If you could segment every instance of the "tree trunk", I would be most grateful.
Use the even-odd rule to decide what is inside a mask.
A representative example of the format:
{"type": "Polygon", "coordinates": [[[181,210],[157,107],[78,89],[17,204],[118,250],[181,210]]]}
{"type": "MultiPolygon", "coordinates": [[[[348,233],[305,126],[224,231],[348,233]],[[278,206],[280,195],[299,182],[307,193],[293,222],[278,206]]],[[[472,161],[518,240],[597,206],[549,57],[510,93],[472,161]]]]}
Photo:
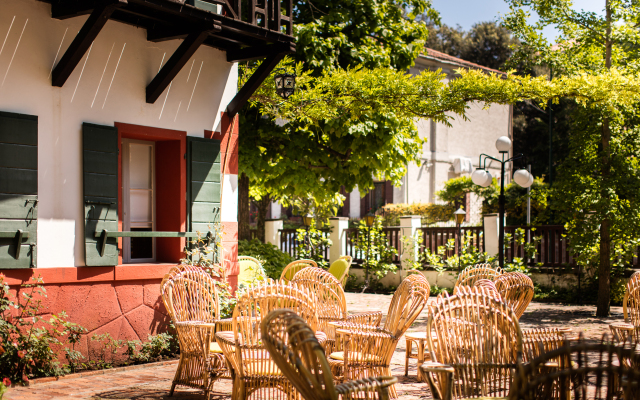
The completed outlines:
{"type": "Polygon", "coordinates": [[[249,189],[249,178],[243,173],[239,176],[238,189],[238,240],[251,240],[250,225],[250,212],[249,189]]]}
{"type": "MultiPolygon", "coordinates": [[[[608,194],[607,189],[609,181],[610,169],[610,138],[611,134],[609,120],[605,115],[603,120],[601,141],[602,145],[602,173],[601,201],[602,205],[601,209],[605,216],[601,219],[600,234],[600,264],[598,272],[598,281],[599,283],[596,316],[601,317],[609,316],[610,306],[611,255],[610,219],[606,216],[606,212],[609,208],[608,194]]],[[[606,0],[606,19],[607,23],[605,49],[605,68],[611,69],[611,53],[612,49],[611,30],[611,12],[610,1],[606,0]]]]}
{"type": "Polygon", "coordinates": [[[269,195],[264,195],[257,203],[258,212],[257,213],[257,230],[258,240],[265,244],[265,224],[266,216],[268,209],[271,200],[269,195]]]}

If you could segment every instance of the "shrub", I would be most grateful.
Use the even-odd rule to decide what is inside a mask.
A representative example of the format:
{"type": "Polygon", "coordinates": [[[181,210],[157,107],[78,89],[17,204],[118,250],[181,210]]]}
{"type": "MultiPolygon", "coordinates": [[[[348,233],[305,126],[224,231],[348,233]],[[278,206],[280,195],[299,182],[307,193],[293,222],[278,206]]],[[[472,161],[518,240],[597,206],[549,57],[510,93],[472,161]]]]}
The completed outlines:
{"type": "Polygon", "coordinates": [[[411,204],[387,204],[379,209],[375,214],[383,217],[383,226],[400,226],[400,216],[417,215],[421,216],[421,221],[422,225],[431,225],[438,222],[445,222],[453,219],[454,206],[447,204],[417,203],[411,204]]]}
{"type": "Polygon", "coordinates": [[[16,295],[12,295],[8,285],[4,280],[4,275],[0,274],[0,378],[5,378],[14,383],[25,382],[32,378],[61,375],[65,372],[60,366],[52,346],[62,346],[72,342],[68,339],[71,332],[84,330],[75,324],[67,321],[67,315],[63,312],[53,315],[48,319],[41,317],[42,299],[47,297],[41,277],[32,278],[33,283],[23,284],[16,295]]]}
{"type": "Polygon", "coordinates": [[[319,267],[327,269],[329,265],[324,256],[324,249],[332,246],[332,241],[328,238],[328,234],[316,227],[316,221],[312,220],[311,224],[308,229],[304,228],[299,228],[297,231],[297,235],[296,239],[298,243],[296,250],[297,258],[300,259],[309,259],[315,261],[319,267]]]}
{"type": "Polygon", "coordinates": [[[126,342],[127,349],[126,352],[131,362],[135,364],[150,362],[167,358],[171,358],[175,357],[179,350],[179,346],[176,336],[169,333],[161,333],[156,335],[149,335],[147,342],[142,343],[138,340],[135,340],[126,342]]]}
{"type": "Polygon", "coordinates": [[[390,245],[386,234],[383,230],[382,221],[382,217],[376,217],[375,221],[371,227],[367,226],[364,219],[360,221],[357,232],[351,236],[352,243],[358,252],[358,257],[364,260],[361,265],[364,270],[365,276],[364,287],[363,291],[372,284],[371,277],[373,277],[377,280],[384,278],[390,272],[396,272],[397,266],[392,262],[398,254],[396,249],[390,245]]]}
{"type": "Polygon", "coordinates": [[[293,258],[288,254],[281,251],[275,246],[269,243],[262,243],[256,239],[251,240],[240,240],[238,243],[238,254],[256,258],[263,263],[263,266],[268,277],[274,279],[279,279],[282,271],[286,265],[293,261],[293,258]]]}

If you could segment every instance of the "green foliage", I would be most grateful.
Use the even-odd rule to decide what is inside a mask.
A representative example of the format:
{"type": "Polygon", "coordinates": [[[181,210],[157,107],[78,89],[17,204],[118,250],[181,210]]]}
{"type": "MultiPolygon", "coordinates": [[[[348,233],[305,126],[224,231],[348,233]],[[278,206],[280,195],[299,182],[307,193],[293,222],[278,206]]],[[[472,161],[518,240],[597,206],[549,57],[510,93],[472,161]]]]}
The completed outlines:
{"type": "Polygon", "coordinates": [[[11,293],[8,285],[4,280],[4,275],[0,274],[0,377],[6,378],[13,383],[27,382],[31,378],[60,375],[64,373],[57,360],[57,356],[52,347],[63,346],[69,342],[68,335],[72,332],[77,332],[83,329],[67,320],[67,315],[63,312],[55,314],[48,318],[41,317],[43,308],[42,301],[47,297],[45,288],[41,277],[32,278],[32,283],[22,284],[19,290],[15,295],[11,293]]]}
{"type": "Polygon", "coordinates": [[[365,274],[365,288],[371,284],[370,278],[372,276],[378,280],[384,277],[390,272],[394,272],[398,269],[392,261],[397,254],[397,250],[393,247],[389,245],[386,234],[383,230],[382,218],[376,217],[372,226],[368,227],[363,219],[359,223],[357,234],[352,236],[353,243],[358,252],[359,256],[364,259],[362,264],[365,274]]]}
{"type": "Polygon", "coordinates": [[[200,236],[193,241],[192,245],[185,249],[185,258],[180,261],[182,265],[198,266],[211,275],[215,283],[219,298],[220,318],[226,318],[230,317],[237,302],[237,297],[232,293],[232,289],[227,279],[226,262],[219,263],[218,260],[224,260],[224,249],[222,242],[223,229],[219,222],[210,227],[215,234],[213,241],[209,242],[207,239],[200,236]]]}
{"type": "Polygon", "coordinates": [[[283,252],[275,246],[269,243],[262,243],[256,239],[251,240],[242,240],[238,241],[238,254],[254,257],[261,261],[268,277],[274,279],[279,279],[282,271],[293,259],[289,254],[283,252]]]}
{"type": "Polygon", "coordinates": [[[135,364],[147,363],[166,358],[174,358],[179,351],[179,344],[176,336],[169,333],[161,333],[156,335],[149,335],[147,341],[142,343],[138,340],[128,341],[125,343],[126,347],[126,353],[129,359],[129,361],[135,364]]]}
{"type": "Polygon", "coordinates": [[[400,226],[400,216],[417,215],[421,216],[421,222],[422,226],[431,225],[438,222],[443,222],[452,220],[455,209],[451,206],[447,204],[418,203],[406,204],[397,204],[389,203],[377,210],[375,214],[382,218],[384,226],[400,226]]]}
{"type": "Polygon", "coordinates": [[[124,341],[115,339],[108,333],[104,333],[102,334],[93,334],[90,339],[95,345],[89,352],[90,359],[85,366],[89,369],[106,369],[113,368],[115,356],[122,345],[124,341]]]}
{"type": "Polygon", "coordinates": [[[296,250],[297,259],[310,259],[316,261],[319,267],[327,269],[328,267],[328,263],[325,259],[324,254],[324,249],[332,246],[332,241],[327,237],[327,233],[316,228],[316,223],[314,219],[308,229],[306,228],[301,228],[297,230],[297,235],[296,239],[298,243],[296,250]]]}
{"type": "MultiPolygon", "coordinates": [[[[526,225],[527,197],[527,189],[523,188],[512,181],[505,186],[505,210],[507,218],[507,225],[526,225]]],[[[531,206],[531,221],[532,225],[542,225],[549,223],[550,213],[549,204],[550,190],[549,185],[540,178],[535,178],[534,182],[530,188],[531,206]]],[[[485,199],[482,210],[483,214],[498,213],[499,209],[499,199],[500,189],[495,179],[493,184],[487,188],[482,188],[481,196],[485,199]]]]}
{"type": "MultiPolygon", "coordinates": [[[[405,170],[406,163],[417,158],[420,140],[412,123],[396,118],[392,114],[373,111],[360,120],[351,119],[348,113],[311,124],[299,119],[285,119],[286,123],[280,127],[273,118],[263,118],[264,111],[254,105],[246,106],[240,114],[239,173],[249,176],[252,196],[257,199],[269,193],[274,199],[313,198],[316,206],[334,202],[342,184],[349,193],[357,185],[362,193],[373,188],[373,177],[390,176],[398,182],[405,170]]],[[[297,69],[298,83],[303,83],[302,76],[319,76],[358,66],[391,68],[404,72],[410,67],[423,49],[428,33],[426,26],[415,19],[420,14],[438,22],[438,16],[428,0],[379,1],[375,0],[341,1],[320,0],[319,2],[294,2],[293,22],[296,39],[296,53],[293,60],[300,64],[296,67],[285,61],[280,66],[290,70],[297,69]]],[[[250,67],[240,78],[240,87],[252,72],[250,67]]],[[[269,77],[263,85],[270,85],[273,77],[269,77]]]]}

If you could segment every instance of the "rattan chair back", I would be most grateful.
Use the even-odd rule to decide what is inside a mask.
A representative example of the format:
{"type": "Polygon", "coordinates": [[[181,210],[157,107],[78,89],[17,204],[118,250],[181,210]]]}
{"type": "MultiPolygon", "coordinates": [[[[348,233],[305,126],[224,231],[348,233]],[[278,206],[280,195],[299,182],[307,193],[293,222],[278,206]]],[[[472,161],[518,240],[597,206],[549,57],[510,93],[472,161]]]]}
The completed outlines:
{"type": "Polygon", "coordinates": [[[491,264],[486,263],[482,264],[478,264],[471,266],[467,267],[460,273],[454,287],[463,286],[473,286],[475,282],[481,279],[485,279],[493,281],[500,275],[503,273],[502,269],[499,267],[494,268],[491,264]]]}
{"type": "Polygon", "coordinates": [[[390,304],[383,329],[399,339],[413,323],[424,308],[430,295],[430,286],[426,278],[421,274],[411,274],[403,280],[395,292],[390,304]]]}
{"type": "Polygon", "coordinates": [[[431,388],[441,398],[502,397],[508,395],[518,353],[522,351],[522,335],[517,317],[511,308],[488,293],[484,288],[470,287],[460,287],[457,294],[450,297],[446,294],[438,296],[437,301],[430,308],[430,314],[427,324],[427,342],[432,360],[445,365],[448,370],[449,378],[445,380],[445,375],[428,373],[427,377],[431,388]],[[436,341],[431,333],[435,333],[436,341]]]}
{"type": "Polygon", "coordinates": [[[640,399],[640,354],[634,349],[608,344],[605,338],[599,343],[593,344],[582,341],[547,352],[528,362],[519,362],[509,400],[547,400],[552,398],[584,400],[591,399],[623,400],[640,399]],[[553,364],[559,360],[560,364],[558,368],[548,368],[549,363],[553,364]]]}
{"type": "Polygon", "coordinates": [[[166,274],[161,284],[161,293],[164,305],[173,321],[176,322],[204,322],[208,323],[219,319],[219,299],[214,280],[209,274],[198,267],[185,265],[174,267],[166,274]]]}
{"type": "Polygon", "coordinates": [[[305,259],[297,260],[290,263],[284,268],[281,274],[280,280],[284,281],[286,283],[292,280],[295,274],[304,268],[309,267],[318,267],[316,261],[305,259]]]}
{"type": "Polygon", "coordinates": [[[636,327],[640,327],[640,271],[636,271],[630,278],[627,284],[623,304],[623,311],[625,322],[630,323],[636,327]]]}
{"type": "MultiPolygon", "coordinates": [[[[566,344],[568,340],[574,339],[572,329],[567,327],[561,328],[539,328],[522,330],[523,340],[523,351],[522,358],[524,362],[529,361],[538,357],[545,353],[559,348],[566,344]]],[[[559,365],[559,361],[557,359],[555,364],[559,365]]]]}
{"type": "Polygon", "coordinates": [[[266,274],[262,265],[259,260],[253,257],[249,256],[238,256],[239,272],[237,279],[238,284],[246,286],[250,285],[254,285],[266,279],[266,274]]]}
{"type": "Polygon", "coordinates": [[[315,295],[316,299],[316,308],[319,324],[319,330],[327,334],[329,340],[335,339],[335,328],[328,323],[338,321],[344,321],[347,316],[347,310],[345,294],[339,281],[330,273],[320,268],[311,267],[307,267],[296,273],[291,283],[304,288],[315,295]]]}
{"type": "Polygon", "coordinates": [[[276,364],[305,400],[337,400],[340,396],[344,399],[388,399],[388,387],[395,382],[396,378],[389,377],[381,378],[373,378],[357,381],[345,382],[336,386],[324,350],[318,342],[313,332],[302,318],[289,310],[275,310],[268,314],[261,324],[262,337],[265,345],[276,364]]]}
{"type": "Polygon", "coordinates": [[[505,303],[511,307],[519,318],[523,315],[534,296],[534,286],[530,277],[520,272],[510,272],[499,275],[495,280],[495,286],[505,303]]]}

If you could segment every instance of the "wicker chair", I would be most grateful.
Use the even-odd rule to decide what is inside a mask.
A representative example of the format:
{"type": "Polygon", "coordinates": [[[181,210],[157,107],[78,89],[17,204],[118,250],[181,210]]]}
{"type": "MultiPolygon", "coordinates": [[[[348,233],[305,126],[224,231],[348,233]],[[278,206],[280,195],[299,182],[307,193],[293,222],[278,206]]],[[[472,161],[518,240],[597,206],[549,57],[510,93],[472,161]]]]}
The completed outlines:
{"type": "Polygon", "coordinates": [[[301,260],[297,260],[290,263],[284,268],[281,274],[280,280],[284,281],[286,283],[292,280],[296,273],[302,269],[308,267],[314,267],[318,268],[316,261],[305,259],[301,260]]]}
{"type": "MultiPolygon", "coordinates": [[[[523,342],[523,349],[522,360],[527,362],[540,356],[545,353],[559,348],[573,340],[577,339],[571,328],[542,328],[526,329],[522,330],[523,342]]],[[[557,361],[554,364],[559,365],[557,361]]]]}
{"type": "Polygon", "coordinates": [[[180,349],[180,359],[169,395],[173,395],[176,384],[204,390],[207,397],[215,381],[220,378],[230,378],[222,352],[215,340],[214,335],[215,330],[228,330],[231,326],[231,320],[220,320],[218,296],[215,283],[209,274],[197,267],[189,266],[179,266],[171,269],[165,276],[161,284],[161,293],[164,304],[176,328],[180,349]]]}
{"type": "MultiPolygon", "coordinates": [[[[342,381],[356,379],[379,376],[391,376],[390,367],[391,358],[401,337],[412,324],[424,308],[430,293],[430,287],[428,281],[420,274],[413,274],[404,279],[396,291],[391,301],[384,326],[380,327],[345,323],[336,324],[336,332],[337,340],[345,344],[343,352],[336,352],[331,354],[329,360],[334,376],[342,381]]],[[[396,399],[397,395],[394,384],[390,388],[390,396],[396,399]]]]}
{"type": "Polygon", "coordinates": [[[475,282],[481,279],[485,279],[493,281],[500,275],[503,273],[502,269],[498,267],[494,268],[489,264],[476,264],[476,265],[467,267],[460,273],[454,287],[463,286],[473,286],[475,282]]]}
{"type": "Polygon", "coordinates": [[[253,257],[247,256],[238,256],[239,271],[238,278],[238,285],[246,286],[258,284],[260,282],[266,280],[266,273],[260,261],[253,257]]]}
{"type": "Polygon", "coordinates": [[[352,262],[352,257],[347,255],[343,255],[337,260],[332,263],[328,270],[328,272],[335,276],[344,288],[352,262]]]}
{"type": "Polygon", "coordinates": [[[366,378],[358,381],[348,381],[334,386],[333,377],[324,350],[320,345],[309,327],[304,320],[290,310],[276,310],[269,313],[261,324],[262,336],[265,346],[271,355],[275,363],[290,382],[306,400],[336,400],[340,397],[345,398],[370,399],[389,399],[389,386],[397,382],[397,378],[389,377],[366,378]]]}
{"type": "Polygon", "coordinates": [[[426,376],[434,397],[446,400],[465,398],[490,397],[505,397],[509,392],[512,375],[516,365],[517,354],[522,351],[522,335],[516,315],[506,304],[487,293],[484,288],[466,288],[462,287],[456,296],[440,295],[435,304],[431,305],[429,318],[427,324],[427,333],[435,332],[435,341],[431,334],[426,335],[432,362],[424,362],[420,368],[426,376]]]}
{"type": "Polygon", "coordinates": [[[555,350],[543,354],[529,362],[519,361],[509,400],[546,400],[551,398],[584,400],[593,399],[621,400],[640,399],[640,356],[636,350],[619,346],[610,345],[603,339],[600,343],[590,344],[580,341],[575,344],[563,346],[555,350]],[[560,367],[551,369],[545,367],[550,363],[554,363],[560,359],[560,367]]]}
{"type": "Polygon", "coordinates": [[[248,399],[255,391],[259,397],[271,399],[283,398],[288,399],[296,398],[297,394],[293,385],[282,373],[270,357],[262,342],[260,331],[260,324],[263,318],[271,311],[277,309],[288,309],[292,310],[302,317],[310,326],[313,331],[317,332],[318,322],[316,310],[316,300],[314,295],[294,284],[288,285],[268,279],[261,285],[247,289],[239,299],[232,317],[233,324],[231,332],[216,332],[216,338],[230,366],[233,380],[233,395],[235,400],[248,399]]]}
{"type": "MultiPolygon", "coordinates": [[[[473,285],[474,288],[482,288],[488,294],[492,296],[501,301],[503,300],[494,282],[490,280],[486,279],[478,279],[473,285]]],[[[458,294],[462,289],[460,288],[469,288],[466,286],[455,286],[453,290],[454,295],[458,294]]]]}
{"type": "Polygon", "coordinates": [[[633,273],[627,284],[625,295],[623,301],[623,308],[624,322],[620,322],[611,324],[610,328],[613,335],[614,342],[619,345],[626,342],[640,343],[640,271],[633,273]]]}
{"type": "Polygon", "coordinates": [[[534,286],[530,277],[520,272],[510,272],[499,275],[496,279],[494,283],[504,302],[511,307],[519,318],[522,316],[533,298],[534,294],[534,286]]]}
{"type": "Polygon", "coordinates": [[[349,315],[347,312],[346,300],[343,288],[338,280],[331,273],[320,268],[308,267],[301,270],[296,274],[291,282],[305,288],[316,295],[317,303],[317,309],[319,324],[319,330],[323,332],[327,335],[327,340],[326,349],[329,354],[335,349],[335,328],[332,322],[347,322],[361,324],[378,326],[382,318],[382,313],[379,311],[367,312],[349,315]]]}

